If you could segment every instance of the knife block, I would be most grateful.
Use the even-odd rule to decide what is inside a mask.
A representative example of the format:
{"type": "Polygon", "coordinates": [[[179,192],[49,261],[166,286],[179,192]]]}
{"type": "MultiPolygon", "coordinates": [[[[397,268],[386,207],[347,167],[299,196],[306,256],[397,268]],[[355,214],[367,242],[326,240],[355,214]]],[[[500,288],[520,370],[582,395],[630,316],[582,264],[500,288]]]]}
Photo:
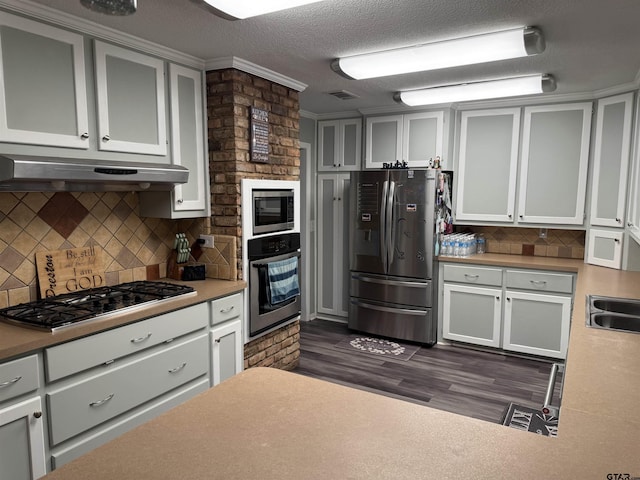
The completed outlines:
{"type": "MultiPolygon", "coordinates": [[[[190,260],[188,263],[177,264],[177,251],[172,250],[167,261],[167,277],[176,280],[190,281],[199,280],[205,280],[205,265],[202,263],[197,263],[190,260]]],[[[194,259],[191,255],[190,259],[194,259]]]]}
{"type": "Polygon", "coordinates": [[[181,265],[177,263],[177,252],[174,250],[172,250],[167,261],[167,277],[176,280],[182,280],[182,275],[183,269],[181,265]]]}

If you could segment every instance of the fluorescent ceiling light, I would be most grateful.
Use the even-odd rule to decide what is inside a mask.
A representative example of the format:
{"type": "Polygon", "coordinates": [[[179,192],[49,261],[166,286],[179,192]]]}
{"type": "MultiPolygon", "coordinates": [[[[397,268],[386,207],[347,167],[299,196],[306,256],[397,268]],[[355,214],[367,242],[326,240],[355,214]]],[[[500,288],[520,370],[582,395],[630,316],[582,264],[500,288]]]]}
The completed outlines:
{"type": "Polygon", "coordinates": [[[244,19],[250,17],[287,9],[299,6],[318,2],[323,0],[203,0],[208,4],[220,12],[229,19],[244,19]]]}
{"type": "Polygon", "coordinates": [[[556,87],[555,81],[551,75],[535,75],[455,85],[436,87],[410,91],[398,92],[393,96],[395,100],[410,106],[426,105],[508,97],[535,94],[554,91],[556,87]]]}
{"type": "Polygon", "coordinates": [[[459,66],[515,58],[542,53],[545,48],[544,38],[538,29],[530,27],[519,28],[420,45],[340,58],[333,61],[331,67],[336,72],[353,79],[363,79],[459,66]]]}

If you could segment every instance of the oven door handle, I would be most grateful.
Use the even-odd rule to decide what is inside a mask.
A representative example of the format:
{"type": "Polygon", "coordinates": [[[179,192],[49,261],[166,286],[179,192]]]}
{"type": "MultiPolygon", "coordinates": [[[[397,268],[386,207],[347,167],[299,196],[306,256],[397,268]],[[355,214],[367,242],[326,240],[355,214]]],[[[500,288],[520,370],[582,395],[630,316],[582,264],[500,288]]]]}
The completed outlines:
{"type": "Polygon", "coordinates": [[[372,304],[353,299],[351,301],[352,304],[373,310],[389,313],[399,313],[408,315],[423,316],[425,315],[425,311],[412,309],[400,308],[388,307],[377,305],[372,304]]]}
{"type": "Polygon", "coordinates": [[[295,257],[301,258],[301,255],[299,251],[297,252],[293,252],[272,257],[264,258],[258,260],[254,260],[249,262],[250,266],[254,268],[266,267],[270,263],[295,257]]]}

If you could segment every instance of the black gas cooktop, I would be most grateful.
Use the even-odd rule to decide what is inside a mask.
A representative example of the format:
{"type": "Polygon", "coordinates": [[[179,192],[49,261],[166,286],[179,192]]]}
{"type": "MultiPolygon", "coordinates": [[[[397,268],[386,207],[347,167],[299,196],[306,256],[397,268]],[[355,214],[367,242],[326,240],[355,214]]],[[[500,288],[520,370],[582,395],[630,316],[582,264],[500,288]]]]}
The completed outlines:
{"type": "Polygon", "coordinates": [[[40,329],[52,332],[63,328],[94,319],[127,312],[157,302],[196,292],[192,287],[164,282],[148,281],[136,281],[109,287],[108,286],[64,294],[6,308],[0,310],[0,320],[22,326],[40,329]]]}

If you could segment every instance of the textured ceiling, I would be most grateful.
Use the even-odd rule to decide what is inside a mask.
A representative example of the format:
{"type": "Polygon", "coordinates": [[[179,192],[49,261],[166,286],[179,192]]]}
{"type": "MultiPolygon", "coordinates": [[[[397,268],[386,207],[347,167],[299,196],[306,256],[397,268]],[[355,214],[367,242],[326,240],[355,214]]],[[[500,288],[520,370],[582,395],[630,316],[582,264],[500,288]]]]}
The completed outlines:
{"type": "Polygon", "coordinates": [[[272,70],[308,85],[301,95],[301,109],[318,114],[393,106],[392,92],[399,90],[534,73],[550,73],[556,78],[558,86],[555,94],[593,92],[638,81],[640,66],[640,0],[332,0],[239,21],[229,21],[213,15],[200,0],[138,0],[138,11],[130,17],[113,17],[94,13],[81,6],[78,0],[36,0],[34,2],[99,23],[206,60],[234,56],[272,70]],[[331,71],[329,64],[334,57],[433,41],[526,25],[537,26],[543,31],[547,44],[547,50],[539,56],[466,67],[357,81],[344,79],[331,71]],[[337,90],[346,90],[360,97],[352,100],[340,100],[326,94],[337,90]]]}

